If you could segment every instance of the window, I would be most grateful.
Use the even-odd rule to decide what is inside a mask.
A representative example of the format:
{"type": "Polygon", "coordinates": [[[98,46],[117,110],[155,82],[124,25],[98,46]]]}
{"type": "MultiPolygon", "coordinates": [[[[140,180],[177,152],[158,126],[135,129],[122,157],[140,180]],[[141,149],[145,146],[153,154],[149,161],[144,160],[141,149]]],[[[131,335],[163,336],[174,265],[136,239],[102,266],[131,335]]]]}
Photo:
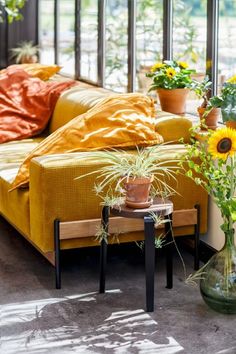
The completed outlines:
{"type": "Polygon", "coordinates": [[[119,92],[126,92],[128,84],[128,5],[127,0],[106,0],[106,28],[105,59],[105,87],[113,90],[119,92]]]}
{"type": "MultiPolygon", "coordinates": [[[[200,1],[186,0],[174,0],[173,5],[174,5],[173,12],[173,59],[187,62],[190,68],[196,70],[196,75],[193,75],[196,80],[200,81],[204,78],[206,70],[206,48],[207,26],[207,0],[200,1]]],[[[194,114],[199,103],[196,96],[191,92],[188,97],[189,97],[187,105],[187,111],[194,114]]]]}
{"type": "Polygon", "coordinates": [[[81,3],[80,29],[80,50],[81,54],[80,59],[80,73],[81,77],[94,82],[97,82],[97,75],[98,67],[97,63],[98,39],[98,3],[93,0],[82,0],[81,3]]]}
{"type": "Polygon", "coordinates": [[[219,73],[218,78],[218,83],[220,88],[225,81],[236,73],[236,51],[235,47],[236,39],[236,23],[235,19],[236,15],[236,4],[235,0],[221,0],[220,3],[219,29],[219,50],[218,73],[219,73]]]}
{"type": "MultiPolygon", "coordinates": [[[[41,63],[53,63],[56,59],[63,67],[63,71],[67,74],[73,75],[76,66],[76,78],[95,83],[101,83],[104,87],[119,92],[126,92],[131,89],[147,93],[149,82],[144,73],[157,61],[161,61],[164,57],[170,57],[173,53],[173,59],[185,61],[199,73],[196,77],[200,80],[205,76],[207,60],[213,64],[212,75],[211,79],[215,86],[215,65],[212,41],[217,28],[217,6],[220,10],[219,23],[219,51],[218,56],[219,82],[221,83],[235,72],[236,54],[234,50],[235,32],[236,0],[222,0],[218,1],[206,0],[68,0],[39,0],[39,39],[41,50],[41,63]],[[75,27],[76,3],[79,8],[77,22],[75,27]],[[136,28],[135,39],[130,28],[136,28]],[[74,49],[75,37],[79,47],[74,49]],[[173,11],[173,23],[169,20],[173,11]],[[55,12],[55,2],[57,7],[55,12]]],[[[190,98],[192,110],[194,108],[195,98],[191,92],[190,98]]]]}
{"type": "Polygon", "coordinates": [[[54,9],[55,3],[54,5],[54,0],[41,0],[39,4],[39,14],[40,12],[39,21],[39,44],[41,49],[40,52],[40,62],[44,64],[52,64],[55,62],[54,45],[54,9]]]}
{"type": "Polygon", "coordinates": [[[62,66],[61,72],[64,73],[74,75],[75,73],[75,0],[59,0],[58,7],[58,12],[59,16],[58,21],[59,32],[58,43],[58,64],[62,66]]]}
{"type": "Polygon", "coordinates": [[[163,14],[163,0],[153,0],[149,1],[145,0],[137,0],[136,38],[136,42],[137,76],[137,82],[136,86],[138,91],[146,93],[149,87],[151,79],[146,78],[145,74],[156,61],[161,61],[163,58],[163,32],[162,28],[163,14]]]}

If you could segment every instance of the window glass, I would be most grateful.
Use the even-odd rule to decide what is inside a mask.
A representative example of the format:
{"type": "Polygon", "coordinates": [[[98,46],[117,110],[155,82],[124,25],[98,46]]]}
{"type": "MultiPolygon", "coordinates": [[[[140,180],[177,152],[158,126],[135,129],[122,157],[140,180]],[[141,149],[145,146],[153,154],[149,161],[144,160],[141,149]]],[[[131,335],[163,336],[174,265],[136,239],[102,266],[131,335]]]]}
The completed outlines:
{"type": "Polygon", "coordinates": [[[81,47],[81,60],[80,65],[81,65],[80,69],[81,77],[92,81],[97,83],[97,54],[98,48],[97,44],[98,40],[98,6],[97,1],[91,0],[81,0],[81,19],[80,23],[81,39],[80,43],[81,47]]]}
{"type": "MultiPolygon", "coordinates": [[[[174,0],[173,3],[174,8],[173,11],[173,59],[187,62],[191,69],[195,69],[197,73],[194,77],[200,81],[204,78],[206,70],[206,49],[207,27],[207,0],[196,1],[190,0],[174,0]]],[[[194,113],[196,113],[196,108],[199,104],[199,101],[192,91],[189,96],[187,107],[187,111],[194,113]]]]}
{"type": "Polygon", "coordinates": [[[58,0],[58,7],[59,5],[58,12],[59,16],[58,21],[59,34],[58,35],[58,64],[62,66],[61,72],[68,74],[74,75],[75,71],[75,47],[74,49],[75,41],[75,0],[58,0]]]}
{"type": "Polygon", "coordinates": [[[118,92],[127,92],[128,80],[128,0],[107,0],[106,5],[106,47],[105,70],[105,87],[118,92]]]}
{"type": "Polygon", "coordinates": [[[55,59],[54,52],[54,0],[40,0],[39,5],[39,35],[40,57],[40,62],[44,64],[54,64],[55,59]]]}
{"type": "Polygon", "coordinates": [[[163,14],[163,0],[138,0],[137,3],[136,34],[137,66],[137,75],[136,90],[142,92],[147,92],[149,87],[152,80],[150,78],[146,78],[145,73],[150,70],[151,66],[158,61],[162,61],[163,45],[163,32],[162,28],[163,14]]]}
{"type": "Polygon", "coordinates": [[[218,81],[220,88],[227,79],[236,74],[236,51],[235,47],[236,39],[236,0],[221,0],[220,3],[219,29],[219,39],[218,68],[219,72],[218,81]]]}

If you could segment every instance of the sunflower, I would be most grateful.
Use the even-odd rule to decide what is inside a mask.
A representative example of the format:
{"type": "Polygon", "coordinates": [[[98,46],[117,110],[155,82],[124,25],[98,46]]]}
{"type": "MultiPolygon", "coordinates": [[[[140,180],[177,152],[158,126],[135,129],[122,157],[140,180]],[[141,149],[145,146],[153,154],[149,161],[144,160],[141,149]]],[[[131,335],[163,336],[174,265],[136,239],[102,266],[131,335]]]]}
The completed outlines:
{"type": "Polygon", "coordinates": [[[178,61],[177,63],[180,68],[182,69],[186,69],[188,66],[188,64],[187,63],[182,61],[178,61]]]}
{"type": "Polygon", "coordinates": [[[232,84],[236,84],[236,75],[233,76],[229,79],[225,82],[227,82],[232,84]]]}
{"type": "Polygon", "coordinates": [[[165,65],[165,64],[158,62],[154,64],[151,69],[151,72],[155,72],[164,67],[165,65]]]}
{"type": "Polygon", "coordinates": [[[218,159],[226,160],[228,156],[232,156],[235,154],[236,150],[236,130],[230,129],[232,128],[227,128],[220,129],[213,133],[210,137],[208,143],[208,150],[211,154],[214,159],[220,158],[218,159]]]}
{"type": "Polygon", "coordinates": [[[175,69],[171,68],[167,68],[169,69],[166,69],[166,73],[167,77],[172,78],[176,75],[176,73],[175,69]]]}

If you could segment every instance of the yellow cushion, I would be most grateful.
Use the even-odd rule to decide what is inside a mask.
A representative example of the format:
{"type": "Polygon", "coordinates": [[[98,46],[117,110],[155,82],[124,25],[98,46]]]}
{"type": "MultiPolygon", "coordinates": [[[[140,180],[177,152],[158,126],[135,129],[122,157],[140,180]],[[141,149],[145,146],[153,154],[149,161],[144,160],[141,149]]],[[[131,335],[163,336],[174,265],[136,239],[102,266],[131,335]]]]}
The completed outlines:
{"type": "Polygon", "coordinates": [[[139,94],[120,94],[111,96],[101,101],[94,107],[87,112],[75,118],[49,136],[35,149],[30,153],[21,166],[12,187],[13,189],[28,184],[29,178],[29,165],[32,158],[43,155],[70,152],[95,150],[122,147],[147,146],[161,143],[163,139],[155,130],[155,110],[153,101],[149,97],[139,94]]]}
{"type": "Polygon", "coordinates": [[[85,88],[79,84],[79,85],[68,90],[63,93],[58,100],[54,110],[52,118],[50,124],[49,130],[51,133],[55,131],[67,123],[72,119],[79,115],[84,113],[87,111],[107,96],[112,94],[107,91],[96,88],[90,89],[92,88],[85,88]]]}
{"type": "MultiPolygon", "coordinates": [[[[38,63],[34,63],[32,64],[17,64],[11,65],[11,67],[17,67],[21,68],[29,74],[30,76],[39,78],[44,81],[48,80],[51,76],[55,75],[56,73],[60,71],[61,67],[57,65],[45,65],[38,63]]],[[[2,69],[0,73],[3,73],[5,69],[2,69]]]]}
{"type": "Polygon", "coordinates": [[[156,130],[163,138],[165,143],[170,141],[173,142],[178,143],[181,138],[183,138],[185,143],[189,143],[190,141],[190,135],[191,137],[190,128],[192,127],[192,123],[188,118],[175,116],[175,115],[166,114],[165,112],[162,112],[158,114],[158,116],[156,126],[156,130]]]}

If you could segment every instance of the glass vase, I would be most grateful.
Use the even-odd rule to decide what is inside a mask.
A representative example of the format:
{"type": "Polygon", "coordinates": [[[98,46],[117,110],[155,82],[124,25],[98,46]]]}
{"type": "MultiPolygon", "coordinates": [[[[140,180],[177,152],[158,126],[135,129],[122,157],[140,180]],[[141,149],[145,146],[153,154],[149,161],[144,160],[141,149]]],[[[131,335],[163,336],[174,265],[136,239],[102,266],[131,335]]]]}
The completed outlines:
{"type": "Polygon", "coordinates": [[[230,230],[225,233],[225,242],[224,247],[211,258],[204,268],[203,271],[202,277],[200,281],[200,288],[201,294],[204,300],[209,307],[218,312],[229,314],[236,314],[236,249],[234,241],[234,230],[230,230]]]}

